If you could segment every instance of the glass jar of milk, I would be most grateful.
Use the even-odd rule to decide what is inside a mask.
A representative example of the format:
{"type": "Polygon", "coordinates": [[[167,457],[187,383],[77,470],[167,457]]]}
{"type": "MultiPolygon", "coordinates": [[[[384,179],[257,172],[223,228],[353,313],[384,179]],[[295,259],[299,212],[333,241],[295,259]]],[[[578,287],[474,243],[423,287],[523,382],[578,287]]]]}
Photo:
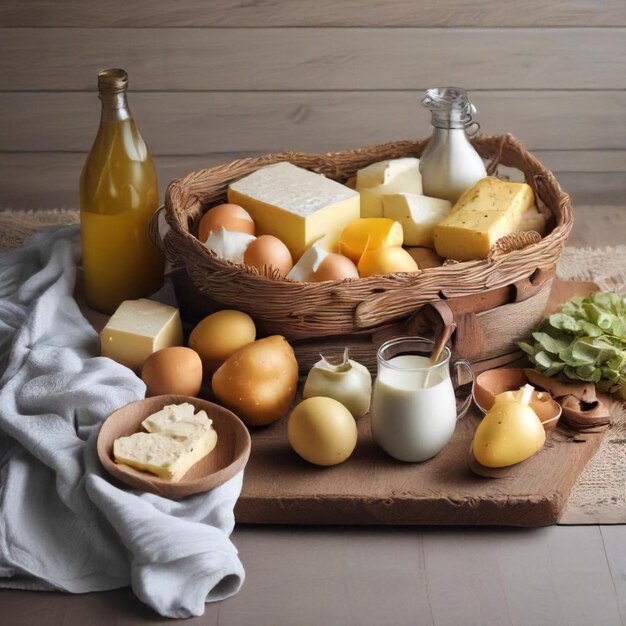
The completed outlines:
{"type": "Polygon", "coordinates": [[[446,346],[436,364],[431,363],[430,356],[435,343],[423,337],[393,339],[381,345],[377,354],[377,378],[374,385],[371,413],[372,435],[377,444],[392,457],[405,462],[422,462],[438,454],[452,438],[457,420],[465,414],[471,402],[471,384],[467,385],[467,393],[461,393],[458,382],[463,369],[470,384],[474,379],[469,362],[463,360],[455,361],[452,365],[455,381],[454,386],[450,374],[450,351],[446,346]]]}
{"type": "Polygon", "coordinates": [[[445,199],[454,204],[466,190],[473,186],[477,181],[487,176],[485,166],[482,159],[469,141],[467,134],[470,129],[478,130],[479,126],[473,119],[476,109],[469,99],[466,90],[453,87],[428,89],[425,96],[421,101],[422,105],[431,111],[432,136],[420,159],[420,167],[424,195],[445,199]]]}

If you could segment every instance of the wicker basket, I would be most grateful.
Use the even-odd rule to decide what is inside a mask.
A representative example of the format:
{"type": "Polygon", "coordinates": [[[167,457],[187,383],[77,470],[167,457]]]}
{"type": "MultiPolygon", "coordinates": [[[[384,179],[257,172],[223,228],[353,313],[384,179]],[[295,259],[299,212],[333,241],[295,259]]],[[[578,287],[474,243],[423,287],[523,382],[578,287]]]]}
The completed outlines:
{"type": "MultiPolygon", "coordinates": [[[[256,270],[222,260],[203,246],[196,237],[198,223],[206,208],[225,200],[228,183],[272,163],[287,161],[343,182],[370,163],[386,159],[421,155],[428,141],[402,141],[341,152],[318,154],[287,152],[237,160],[231,163],[192,173],[182,179],[172,181],[166,191],[165,216],[170,228],[161,241],[156,238],[157,220],[153,220],[152,233],[174,267],[183,270],[176,281],[179,299],[187,304],[188,317],[197,318],[217,308],[235,308],[251,314],[264,333],[280,333],[290,340],[309,340],[313,359],[320,345],[347,335],[376,347],[373,337],[419,330],[421,325],[413,323],[415,313],[427,304],[440,303],[457,318],[464,313],[480,314],[507,303],[522,303],[542,294],[531,313],[527,304],[521,319],[516,320],[525,327],[520,330],[526,332],[542,313],[549,294],[549,283],[573,222],[569,196],[563,192],[554,176],[511,135],[474,138],[472,142],[481,156],[490,160],[488,173],[494,173],[500,163],[521,170],[537,195],[552,212],[551,230],[542,240],[534,233],[506,237],[496,243],[487,260],[460,263],[447,261],[443,266],[417,272],[377,276],[355,280],[303,283],[261,274],[256,270]],[[494,297],[485,299],[484,291],[493,291],[494,297]],[[466,303],[459,308],[452,305],[457,302],[466,303]]],[[[485,346],[475,343],[464,351],[481,352],[485,346]]],[[[442,306],[430,307],[441,316],[442,306]]],[[[365,360],[371,361],[371,348],[365,360]]]]}

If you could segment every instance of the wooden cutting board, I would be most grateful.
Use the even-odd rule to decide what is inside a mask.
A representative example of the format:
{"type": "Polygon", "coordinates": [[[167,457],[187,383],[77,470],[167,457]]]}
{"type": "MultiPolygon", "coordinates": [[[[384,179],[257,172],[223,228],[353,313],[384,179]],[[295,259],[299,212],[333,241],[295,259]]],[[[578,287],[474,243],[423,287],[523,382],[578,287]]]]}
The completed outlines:
{"type": "MultiPolygon", "coordinates": [[[[550,435],[543,451],[522,465],[518,474],[506,478],[492,479],[478,477],[470,471],[467,461],[468,452],[480,415],[474,408],[458,424],[452,441],[437,457],[421,464],[402,463],[387,456],[372,440],[368,416],[358,420],[359,439],[355,452],[345,463],[331,468],[319,468],[306,463],[291,450],[287,441],[287,419],[266,427],[252,430],[252,454],[245,472],[243,491],[235,510],[237,523],[290,524],[380,524],[540,526],[556,523],[563,512],[569,494],[577,478],[600,444],[603,434],[570,435],[559,429],[550,435]]],[[[573,296],[587,294],[598,289],[591,283],[568,283],[556,281],[548,308],[549,313],[573,296]]]]}
{"type": "MultiPolygon", "coordinates": [[[[577,478],[600,445],[603,434],[589,434],[573,437],[558,428],[549,438],[543,451],[522,465],[518,474],[503,479],[489,479],[476,476],[468,469],[467,456],[480,415],[474,407],[458,424],[452,441],[438,456],[424,463],[409,464],[396,461],[380,450],[372,440],[367,416],[358,421],[359,439],[355,452],[344,464],[330,468],[315,467],[300,459],[290,448],[287,439],[287,419],[266,427],[252,429],[252,452],[246,468],[242,493],[235,510],[237,523],[272,524],[371,524],[540,526],[556,523],[562,514],[569,494],[577,478]]],[[[566,282],[555,280],[546,313],[550,313],[575,295],[586,295],[598,289],[593,283],[566,282]]],[[[76,297],[86,317],[98,331],[109,318],[87,309],[79,287],[76,297]]]]}

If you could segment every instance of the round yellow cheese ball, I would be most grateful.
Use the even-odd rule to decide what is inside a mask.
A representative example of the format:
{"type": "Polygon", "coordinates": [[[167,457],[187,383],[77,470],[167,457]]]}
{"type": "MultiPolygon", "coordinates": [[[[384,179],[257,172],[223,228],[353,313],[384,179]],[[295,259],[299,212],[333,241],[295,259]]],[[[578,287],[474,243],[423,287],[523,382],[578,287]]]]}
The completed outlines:
{"type": "Polygon", "coordinates": [[[355,420],[347,408],[334,399],[325,397],[312,397],[304,400],[293,409],[288,422],[288,439],[291,446],[297,454],[310,463],[322,466],[332,466],[343,462],[352,454],[357,442],[357,428],[355,420]]]}
{"type": "Polygon", "coordinates": [[[358,269],[360,277],[366,277],[401,272],[413,272],[418,271],[418,265],[409,253],[403,248],[399,246],[391,246],[366,251],[362,256],[358,264],[358,269]]]}
{"type": "Polygon", "coordinates": [[[191,332],[188,343],[189,347],[197,352],[202,360],[205,375],[212,373],[219,368],[221,364],[239,349],[255,340],[256,334],[256,329],[252,318],[244,312],[233,310],[223,310],[212,314],[203,319],[191,332]]]}

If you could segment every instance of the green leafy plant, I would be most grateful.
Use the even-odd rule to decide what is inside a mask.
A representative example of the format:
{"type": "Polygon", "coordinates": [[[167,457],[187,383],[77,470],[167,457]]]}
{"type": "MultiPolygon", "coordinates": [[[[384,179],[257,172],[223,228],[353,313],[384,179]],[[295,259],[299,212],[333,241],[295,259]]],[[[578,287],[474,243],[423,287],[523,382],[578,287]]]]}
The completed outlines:
{"type": "Polygon", "coordinates": [[[533,342],[519,344],[537,370],[547,376],[555,376],[576,381],[594,382],[600,390],[616,393],[626,400],[626,297],[610,292],[599,292],[584,298],[574,298],[541,324],[537,331],[532,334],[533,342]]]}

